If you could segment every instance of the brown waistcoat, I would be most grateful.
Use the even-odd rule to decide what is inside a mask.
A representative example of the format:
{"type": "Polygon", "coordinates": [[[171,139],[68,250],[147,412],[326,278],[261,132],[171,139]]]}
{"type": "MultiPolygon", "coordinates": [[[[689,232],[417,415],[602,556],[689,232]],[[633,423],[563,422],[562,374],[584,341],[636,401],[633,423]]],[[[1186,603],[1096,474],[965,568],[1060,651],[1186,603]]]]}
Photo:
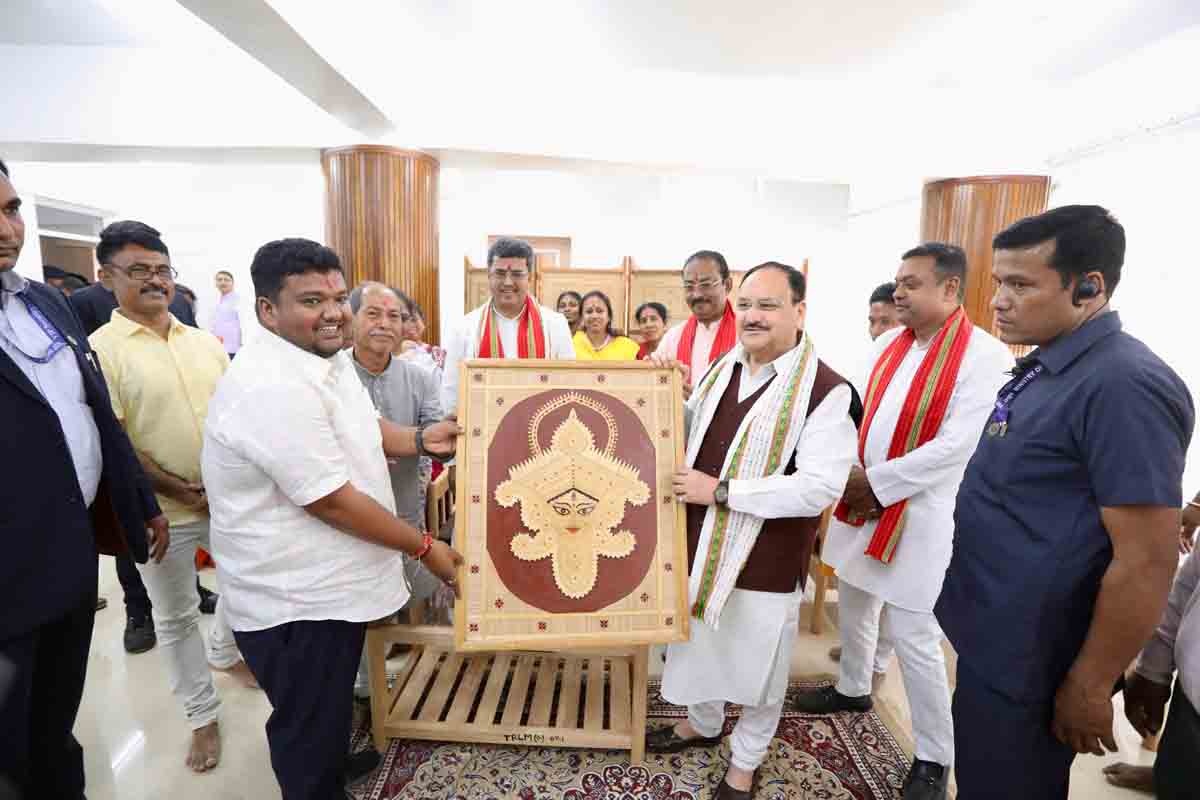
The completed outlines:
{"type": "MultiPolygon", "coordinates": [[[[754,546],[736,582],[736,588],[757,591],[789,593],[804,585],[820,517],[786,518],[765,520],[754,546]]],[[[743,418],[771,384],[767,383],[741,403],[737,401],[742,367],[739,363],[734,368],[729,384],[720,401],[697,455],[694,468],[711,476],[718,477],[728,450],[743,418]]],[[[847,381],[819,360],[807,415],[810,415],[831,390],[847,381]]],[[[707,506],[689,504],[687,508],[687,532],[689,565],[695,566],[696,554],[707,506]]],[[[792,474],[796,471],[795,456],[793,451],[783,473],[792,474]]]]}

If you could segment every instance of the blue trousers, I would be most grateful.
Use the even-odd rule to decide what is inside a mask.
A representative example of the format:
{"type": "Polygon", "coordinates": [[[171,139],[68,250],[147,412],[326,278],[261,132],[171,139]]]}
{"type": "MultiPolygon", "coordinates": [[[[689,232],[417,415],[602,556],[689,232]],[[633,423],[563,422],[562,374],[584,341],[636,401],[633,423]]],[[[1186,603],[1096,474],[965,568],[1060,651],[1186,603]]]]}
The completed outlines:
{"type": "Polygon", "coordinates": [[[1071,765],[1075,757],[1074,751],[1057,740],[1052,733],[1053,699],[1037,704],[1022,704],[994,690],[978,676],[960,658],[957,671],[957,683],[952,702],[956,754],[955,769],[959,799],[975,800],[1067,800],[1071,765]]]}
{"type": "Polygon", "coordinates": [[[274,708],[266,724],[272,766],[281,788],[283,800],[344,800],[344,770],[348,754],[352,720],[354,682],[365,637],[366,624],[334,620],[292,622],[259,631],[233,633],[246,662],[274,708]]]}

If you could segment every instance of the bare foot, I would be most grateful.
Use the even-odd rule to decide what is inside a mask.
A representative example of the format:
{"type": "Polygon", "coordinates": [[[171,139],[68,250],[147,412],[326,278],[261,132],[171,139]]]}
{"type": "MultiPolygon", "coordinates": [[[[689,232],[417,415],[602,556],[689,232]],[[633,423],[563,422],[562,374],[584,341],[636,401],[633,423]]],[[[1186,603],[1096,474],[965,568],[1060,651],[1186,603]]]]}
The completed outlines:
{"type": "Polygon", "coordinates": [[[216,767],[219,763],[221,747],[218,723],[215,721],[205,726],[193,731],[192,739],[186,761],[187,765],[195,772],[200,773],[206,772],[216,767]]]}
{"type": "Polygon", "coordinates": [[[239,683],[246,688],[255,689],[261,688],[250,669],[244,660],[240,660],[231,667],[227,668],[214,667],[210,665],[211,669],[230,675],[239,683]]]}
{"type": "Polygon", "coordinates": [[[1153,794],[1154,790],[1153,779],[1153,768],[1148,766],[1140,766],[1132,765],[1121,762],[1104,767],[1102,771],[1109,783],[1122,788],[1126,788],[1153,794]]]}
{"type": "Polygon", "coordinates": [[[741,769],[731,764],[723,780],[732,788],[742,792],[746,792],[750,790],[753,782],[754,771],[741,769]]]}
{"type": "Polygon", "coordinates": [[[682,722],[678,723],[674,728],[675,733],[679,738],[684,740],[698,737],[701,735],[690,725],[690,721],[685,718],[682,722]]]}

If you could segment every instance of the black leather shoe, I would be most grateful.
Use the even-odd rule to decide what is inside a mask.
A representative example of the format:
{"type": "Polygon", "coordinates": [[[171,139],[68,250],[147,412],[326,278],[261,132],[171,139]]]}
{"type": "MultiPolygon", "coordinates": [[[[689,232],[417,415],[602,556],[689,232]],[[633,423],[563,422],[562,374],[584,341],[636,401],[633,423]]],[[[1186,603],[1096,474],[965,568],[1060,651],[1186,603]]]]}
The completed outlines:
{"type": "Polygon", "coordinates": [[[123,637],[124,649],[131,654],[143,653],[155,647],[156,643],[156,636],[151,617],[144,617],[139,620],[133,617],[127,617],[127,622],[123,637]]]}
{"type": "Polygon", "coordinates": [[[675,731],[673,724],[647,732],[645,744],[647,751],[659,753],[676,753],[692,747],[706,747],[719,745],[722,739],[720,735],[713,737],[693,737],[685,739],[678,736],[675,731]]]}
{"type": "Polygon", "coordinates": [[[210,615],[215,613],[216,608],[219,597],[219,594],[213,592],[202,586],[198,586],[198,591],[200,599],[199,604],[199,609],[202,614],[210,615]]]}
{"type": "Polygon", "coordinates": [[[366,750],[351,754],[347,757],[343,775],[345,784],[354,783],[374,771],[379,765],[382,759],[380,754],[371,747],[366,750]]]}
{"type": "Polygon", "coordinates": [[[723,777],[714,796],[714,800],[752,800],[757,790],[758,778],[758,773],[756,769],[753,775],[750,789],[746,791],[739,790],[734,788],[726,782],[725,777],[723,777]]]}
{"type": "Polygon", "coordinates": [[[949,771],[945,766],[932,762],[920,760],[914,760],[903,789],[902,796],[903,800],[945,800],[948,791],[949,771]]]}
{"type": "Polygon", "coordinates": [[[830,686],[818,690],[801,694],[796,701],[795,710],[805,713],[816,714],[831,714],[846,711],[859,713],[869,711],[873,708],[873,701],[870,695],[852,697],[840,694],[834,687],[830,686]]]}

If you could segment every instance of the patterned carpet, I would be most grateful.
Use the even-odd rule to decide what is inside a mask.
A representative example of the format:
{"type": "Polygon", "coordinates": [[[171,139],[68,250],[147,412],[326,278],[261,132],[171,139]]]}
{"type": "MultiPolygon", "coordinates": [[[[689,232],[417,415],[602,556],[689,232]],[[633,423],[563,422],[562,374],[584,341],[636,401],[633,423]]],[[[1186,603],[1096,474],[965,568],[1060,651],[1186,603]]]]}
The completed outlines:
{"type": "MultiPolygon", "coordinates": [[[[630,767],[627,752],[451,744],[393,739],[379,770],[352,788],[351,796],[356,800],[702,800],[711,796],[725,771],[730,753],[727,739],[719,748],[696,748],[673,755],[648,754],[645,764],[630,767]]],[[[812,716],[790,711],[792,695],[828,684],[826,680],[793,681],[781,724],[772,743],[767,762],[760,768],[757,800],[892,800],[897,797],[910,762],[876,713],[812,716]]],[[[658,692],[658,681],[651,681],[648,715],[651,726],[671,723],[686,716],[685,709],[665,703],[658,692]]],[[[352,743],[354,751],[369,747],[368,731],[355,731],[352,743]]],[[[740,711],[738,706],[728,706],[725,733],[730,733],[740,711]]]]}

